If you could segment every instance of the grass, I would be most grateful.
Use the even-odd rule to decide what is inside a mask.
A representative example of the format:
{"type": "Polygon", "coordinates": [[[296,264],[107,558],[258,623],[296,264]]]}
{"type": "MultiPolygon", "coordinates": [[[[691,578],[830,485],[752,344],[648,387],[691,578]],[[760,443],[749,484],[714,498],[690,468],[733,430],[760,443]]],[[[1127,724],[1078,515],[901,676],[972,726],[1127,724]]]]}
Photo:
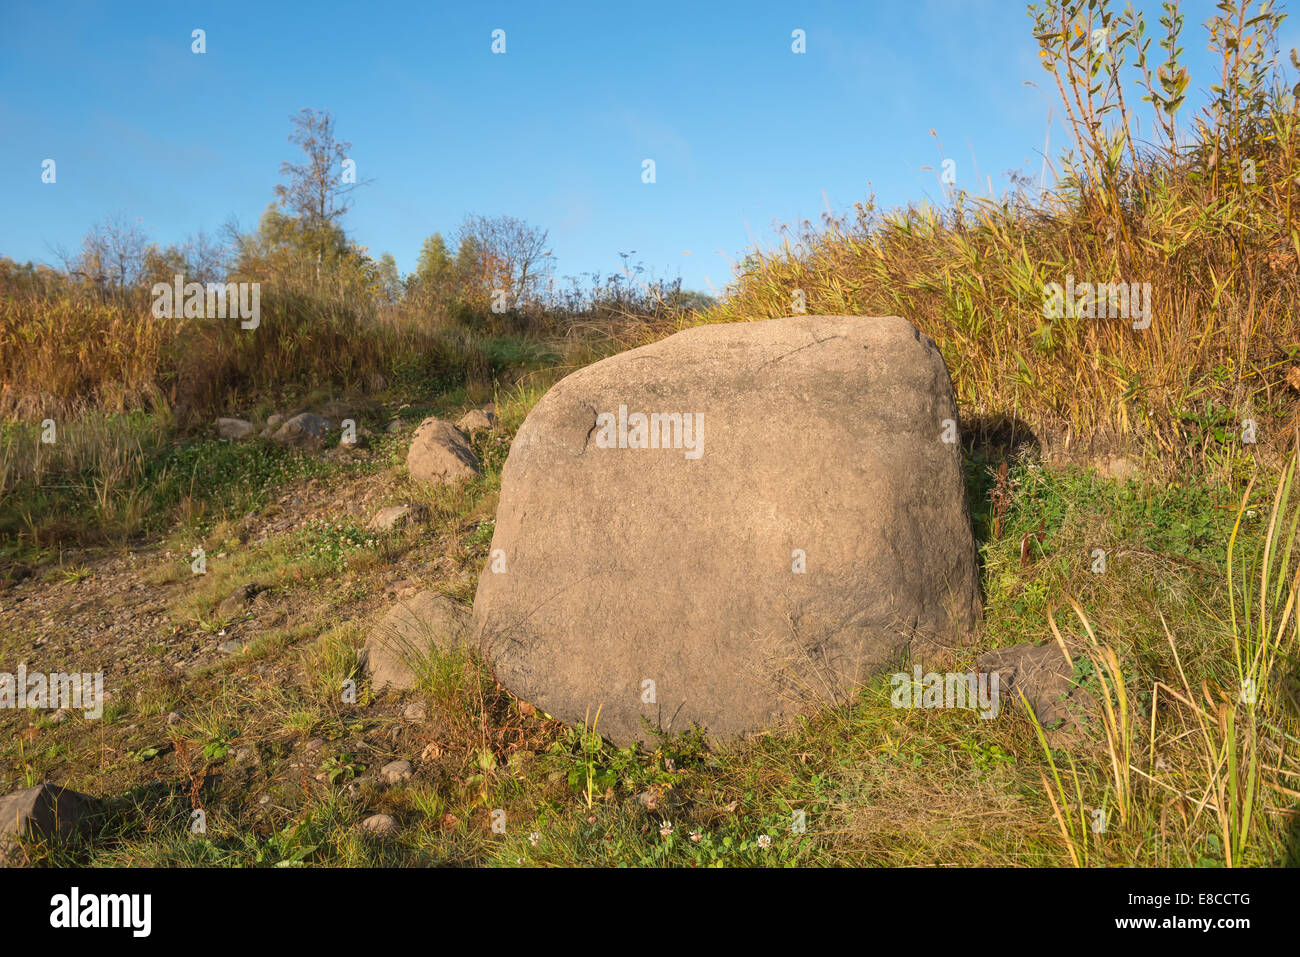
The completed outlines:
{"type": "MultiPolygon", "coordinates": [[[[975,447],[966,458],[982,559],[987,627],[951,667],[966,669],[977,650],[1025,641],[1061,641],[1075,659],[1078,679],[1103,706],[1088,735],[1052,744],[1023,709],[1007,705],[1001,719],[986,722],[970,711],[893,709],[887,675],[871,682],[852,701],[748,742],[714,746],[685,734],[634,750],[613,747],[593,727],[567,729],[510,696],[472,656],[434,655],[415,693],[372,696],[354,658],[380,602],[335,601],[354,570],[334,554],[311,555],[301,530],[239,545],[206,576],[184,576],[172,601],[179,621],[213,606],[232,584],[252,578],[277,583],[270,594],[297,604],[299,624],[263,634],[244,653],[177,682],[161,673],[137,681],[102,724],[74,719],[42,729],[34,740],[17,733],[26,716],[12,715],[0,761],[6,783],[50,777],[118,798],[92,838],[38,853],[43,863],[248,865],[717,866],[788,865],[1043,865],[1232,866],[1286,863],[1295,852],[1295,577],[1293,467],[1281,476],[1284,495],[1190,483],[1162,488],[1100,479],[1086,470],[1047,470],[1034,458],[975,447]],[[394,815],[403,827],[392,839],[366,838],[357,825],[377,811],[394,815]],[[416,764],[413,781],[386,786],[375,772],[397,755],[416,764]],[[1088,546],[1099,540],[1113,552],[1103,575],[1093,574],[1088,546]],[[195,801],[208,811],[206,834],[186,833],[195,801]],[[1253,706],[1234,694],[1245,676],[1262,690],[1253,706]],[[401,710],[408,701],[424,701],[428,717],[410,721],[401,710]],[[355,705],[338,693],[349,679],[360,684],[355,705]],[[179,705],[190,714],[175,726],[164,715],[179,705]],[[1211,585],[1225,580],[1231,555],[1234,590],[1211,585]],[[1006,502],[996,503],[1000,472],[1006,502]]],[[[417,569],[436,554],[473,573],[487,556],[481,518],[499,480],[499,463],[478,484],[432,502],[441,510],[425,530],[407,530],[393,541],[394,565],[417,569]]],[[[349,539],[331,524],[328,541],[349,539]]]]}

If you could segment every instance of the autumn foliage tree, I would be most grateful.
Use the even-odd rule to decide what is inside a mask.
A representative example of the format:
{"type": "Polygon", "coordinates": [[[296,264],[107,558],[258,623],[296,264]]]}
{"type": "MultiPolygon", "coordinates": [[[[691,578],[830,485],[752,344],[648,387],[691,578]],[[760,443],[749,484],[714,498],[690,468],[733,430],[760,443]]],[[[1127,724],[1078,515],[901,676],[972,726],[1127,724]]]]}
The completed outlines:
{"type": "Polygon", "coordinates": [[[348,154],[353,144],[336,139],[333,115],[329,112],[305,108],[292,118],[293,128],[288,141],[299,146],[305,155],[302,162],[282,162],[280,172],[288,181],[275,186],[278,204],[293,215],[305,245],[315,254],[318,278],[331,246],[337,246],[342,229],[340,221],[352,206],[350,195],[360,184],[353,175],[349,176],[348,154]]]}
{"type": "Polygon", "coordinates": [[[506,306],[515,309],[536,301],[550,271],[551,251],[547,248],[548,231],[511,216],[487,217],[471,214],[461,226],[457,236],[463,248],[468,240],[480,259],[480,280],[485,283],[490,295],[499,289],[504,294],[506,306]]]}

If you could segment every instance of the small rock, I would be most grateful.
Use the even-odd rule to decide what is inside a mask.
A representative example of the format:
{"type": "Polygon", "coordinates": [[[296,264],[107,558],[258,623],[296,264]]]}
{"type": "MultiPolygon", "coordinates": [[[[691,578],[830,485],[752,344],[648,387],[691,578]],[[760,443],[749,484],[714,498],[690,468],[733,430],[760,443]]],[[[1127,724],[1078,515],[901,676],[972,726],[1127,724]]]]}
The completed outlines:
{"type": "Polygon", "coordinates": [[[381,779],[390,784],[397,784],[411,779],[413,772],[411,762],[404,760],[396,760],[385,765],[380,771],[381,779]]]}
{"type": "Polygon", "coordinates": [[[1039,723],[1045,729],[1069,730],[1077,726],[1082,718],[1095,704],[1089,696],[1074,684],[1072,669],[1057,644],[1038,645],[1022,644],[985,653],[976,659],[976,667],[980,673],[997,673],[999,678],[998,697],[1004,707],[1008,704],[1018,704],[1022,694],[1032,708],[1039,723]]]}
{"type": "Polygon", "coordinates": [[[415,480],[432,484],[446,484],[475,477],[481,473],[478,458],[461,433],[451,424],[431,416],[424,420],[413,435],[406,462],[410,476],[415,480]]]}
{"type": "Polygon", "coordinates": [[[223,642],[218,645],[218,651],[224,654],[233,655],[240,653],[244,647],[244,643],[240,640],[236,639],[232,639],[223,642]]]}
{"type": "Polygon", "coordinates": [[[273,430],[278,428],[285,422],[285,418],[282,414],[274,413],[266,418],[266,427],[273,430]]]}
{"type": "Polygon", "coordinates": [[[397,821],[389,814],[375,814],[365,819],[360,826],[362,830],[378,836],[386,836],[395,833],[398,829],[397,821]]]}
{"type": "Polygon", "coordinates": [[[313,752],[318,750],[325,745],[324,739],[320,738],[313,738],[305,743],[304,747],[306,751],[313,752]]]}
{"type": "Polygon", "coordinates": [[[403,423],[400,418],[396,418],[387,424],[385,431],[390,435],[399,432],[403,427],[403,423]]]}
{"type": "Polygon", "coordinates": [[[94,798],[71,790],[45,784],[22,789],[0,797],[0,866],[13,866],[21,863],[23,856],[22,841],[27,840],[40,840],[55,836],[66,837],[77,831],[96,810],[97,804],[94,798]]]}
{"type": "Polygon", "coordinates": [[[413,722],[421,722],[427,719],[428,715],[428,706],[426,702],[422,701],[416,701],[407,704],[403,710],[403,718],[408,721],[413,722]]]}
{"type": "Polygon", "coordinates": [[[281,445],[304,449],[318,449],[323,446],[326,433],[332,426],[329,420],[311,413],[301,413],[284,422],[271,437],[273,441],[281,445]]]}
{"type": "Polygon", "coordinates": [[[166,722],[168,726],[173,726],[178,724],[181,722],[182,718],[180,714],[176,712],[169,712],[166,718],[166,722]]]}
{"type": "Polygon", "coordinates": [[[495,427],[497,419],[495,412],[489,409],[474,409],[465,413],[455,424],[456,428],[467,434],[471,434],[478,431],[489,431],[495,427]]]}
{"type": "Polygon", "coordinates": [[[262,794],[258,799],[257,803],[260,805],[265,805],[269,803],[272,799],[269,794],[262,794]]]}
{"type": "Polygon", "coordinates": [[[426,591],[396,605],[382,618],[371,632],[362,651],[363,664],[370,673],[373,688],[377,692],[390,685],[397,690],[408,690],[416,684],[415,667],[436,648],[448,650],[465,644],[470,612],[465,606],[435,591],[426,591]]]}
{"type": "Polygon", "coordinates": [[[215,423],[218,434],[221,438],[236,441],[246,438],[253,433],[255,427],[250,421],[234,418],[218,418],[215,423]]]}
{"type": "Polygon", "coordinates": [[[427,518],[428,512],[427,506],[418,505],[401,505],[388,507],[379,511],[369,525],[369,529],[373,531],[389,531],[404,527],[410,524],[423,521],[427,518]]]}
{"type": "Polygon", "coordinates": [[[247,583],[237,588],[221,602],[217,610],[220,618],[232,618],[240,614],[244,609],[247,603],[253,600],[257,595],[266,590],[265,586],[252,583],[247,583]]]}

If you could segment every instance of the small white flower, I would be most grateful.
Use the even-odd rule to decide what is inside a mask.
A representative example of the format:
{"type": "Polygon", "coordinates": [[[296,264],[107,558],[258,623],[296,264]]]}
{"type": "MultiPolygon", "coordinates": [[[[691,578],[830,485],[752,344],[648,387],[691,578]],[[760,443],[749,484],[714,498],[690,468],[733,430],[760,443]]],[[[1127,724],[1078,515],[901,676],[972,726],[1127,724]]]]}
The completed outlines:
{"type": "Polygon", "coordinates": [[[529,841],[530,845],[536,847],[540,840],[540,834],[536,832],[529,833],[529,841]]]}
{"type": "Polygon", "coordinates": [[[702,835],[698,832],[692,832],[689,836],[691,841],[695,843],[699,843],[702,839],[702,835]]]}
{"type": "Polygon", "coordinates": [[[666,822],[660,829],[661,836],[665,838],[669,837],[673,832],[673,825],[666,822]]]}
{"type": "Polygon", "coordinates": [[[758,846],[763,849],[770,847],[772,840],[770,836],[766,834],[758,836],[757,842],[758,846]]]}

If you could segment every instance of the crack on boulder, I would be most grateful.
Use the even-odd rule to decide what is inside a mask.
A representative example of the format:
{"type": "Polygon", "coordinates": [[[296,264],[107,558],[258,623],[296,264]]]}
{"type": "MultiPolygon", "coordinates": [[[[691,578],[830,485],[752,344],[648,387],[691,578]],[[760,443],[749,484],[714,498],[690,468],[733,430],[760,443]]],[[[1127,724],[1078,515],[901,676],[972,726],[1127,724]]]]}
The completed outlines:
{"type": "Polygon", "coordinates": [[[835,339],[846,338],[842,335],[832,335],[821,339],[816,339],[812,342],[799,347],[776,357],[761,364],[758,368],[760,369],[764,368],[768,365],[778,362],[791,355],[835,339]]]}
{"type": "Polygon", "coordinates": [[[596,430],[599,416],[595,408],[590,406],[588,407],[593,419],[592,424],[586,433],[582,450],[579,455],[584,454],[590,443],[592,433],[596,430]]]}

